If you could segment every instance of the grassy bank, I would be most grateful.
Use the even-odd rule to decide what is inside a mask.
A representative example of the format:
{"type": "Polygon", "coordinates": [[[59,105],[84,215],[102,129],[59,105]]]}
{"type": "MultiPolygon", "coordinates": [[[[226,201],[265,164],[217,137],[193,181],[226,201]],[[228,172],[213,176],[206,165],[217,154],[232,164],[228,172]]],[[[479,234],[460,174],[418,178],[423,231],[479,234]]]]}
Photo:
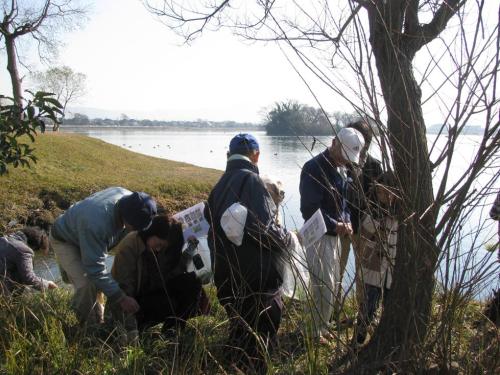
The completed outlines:
{"type": "Polygon", "coordinates": [[[37,137],[35,146],[38,163],[29,169],[23,168],[12,169],[8,175],[0,177],[0,233],[4,233],[10,221],[15,220],[21,224],[27,223],[40,225],[46,228],[63,210],[76,201],[85,197],[94,192],[110,186],[122,186],[132,190],[141,190],[153,195],[168,212],[174,212],[198,202],[206,197],[211,187],[220,175],[219,171],[197,167],[190,165],[141,155],[86,136],[64,133],[47,133],[37,137]]]}

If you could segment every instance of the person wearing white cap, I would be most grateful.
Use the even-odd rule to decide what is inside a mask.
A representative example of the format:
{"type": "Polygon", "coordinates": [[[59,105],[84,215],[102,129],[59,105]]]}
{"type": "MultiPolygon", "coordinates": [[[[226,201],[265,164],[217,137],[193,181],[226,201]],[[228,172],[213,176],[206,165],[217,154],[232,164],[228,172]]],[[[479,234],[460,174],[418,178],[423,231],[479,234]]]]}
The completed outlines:
{"type": "Polygon", "coordinates": [[[339,243],[338,236],[348,236],[352,234],[349,211],[347,206],[346,195],[347,184],[345,166],[359,163],[360,154],[365,142],[361,132],[351,128],[342,128],[332,141],[332,145],[323,152],[305,163],[302,169],[299,186],[301,198],[300,207],[303,218],[307,221],[319,208],[323,216],[327,230],[326,234],[317,242],[306,249],[307,261],[310,274],[311,314],[312,314],[313,334],[320,342],[325,340],[328,335],[328,324],[334,308],[334,303],[339,280],[339,243]]]}
{"type": "MultiPolygon", "coordinates": [[[[358,164],[347,168],[347,175],[349,183],[347,191],[347,198],[353,232],[353,236],[342,236],[340,239],[340,273],[339,284],[341,285],[349,257],[350,250],[352,245],[354,253],[356,276],[356,299],[359,307],[364,301],[364,290],[358,253],[358,244],[360,240],[360,233],[361,219],[368,209],[368,196],[375,182],[383,173],[382,163],[369,153],[369,149],[374,134],[372,129],[366,120],[361,119],[347,124],[345,127],[354,129],[360,132],[363,136],[365,143],[361,151],[358,164]]],[[[342,303],[344,295],[342,288],[338,288],[334,313],[331,319],[339,319],[342,307],[342,303]]],[[[350,318],[340,319],[342,323],[350,324],[350,318]]]]}

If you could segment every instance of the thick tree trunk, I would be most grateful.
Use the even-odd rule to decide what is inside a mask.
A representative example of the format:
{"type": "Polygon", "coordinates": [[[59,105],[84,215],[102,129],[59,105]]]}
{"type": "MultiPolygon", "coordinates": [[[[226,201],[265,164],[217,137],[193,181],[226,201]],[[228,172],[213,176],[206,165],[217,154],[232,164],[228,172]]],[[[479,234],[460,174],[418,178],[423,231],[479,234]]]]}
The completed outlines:
{"type": "Polygon", "coordinates": [[[422,353],[421,346],[427,333],[434,286],[434,270],[438,257],[435,234],[435,226],[437,210],[433,205],[432,178],[421,101],[421,91],[413,76],[412,61],[415,51],[404,50],[406,44],[399,41],[402,18],[399,9],[387,7],[384,13],[373,9],[369,14],[371,25],[371,42],[376,61],[380,82],[387,107],[389,136],[395,172],[399,180],[403,198],[399,212],[400,226],[398,237],[397,253],[392,290],[384,301],[384,308],[380,323],[369,343],[360,354],[356,373],[373,373],[373,367],[384,366],[393,362],[399,368],[411,367],[422,353]]]}
{"type": "Polygon", "coordinates": [[[13,97],[16,104],[20,107],[22,107],[22,91],[21,80],[19,74],[17,63],[17,58],[15,44],[15,38],[9,35],[4,35],[6,49],[7,59],[7,69],[10,75],[13,93],[13,97]]]}

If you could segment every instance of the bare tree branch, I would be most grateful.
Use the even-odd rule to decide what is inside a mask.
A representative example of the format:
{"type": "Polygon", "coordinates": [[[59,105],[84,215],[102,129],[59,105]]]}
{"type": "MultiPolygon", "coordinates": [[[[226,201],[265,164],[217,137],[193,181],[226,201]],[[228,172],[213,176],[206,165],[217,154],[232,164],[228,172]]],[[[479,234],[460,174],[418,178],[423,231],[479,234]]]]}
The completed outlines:
{"type": "Polygon", "coordinates": [[[414,46],[416,52],[424,45],[435,39],[445,29],[448,22],[465,3],[467,0],[443,0],[439,8],[433,18],[431,22],[420,27],[419,30],[415,30],[417,34],[415,35],[421,35],[416,39],[415,48],[414,46]]]}

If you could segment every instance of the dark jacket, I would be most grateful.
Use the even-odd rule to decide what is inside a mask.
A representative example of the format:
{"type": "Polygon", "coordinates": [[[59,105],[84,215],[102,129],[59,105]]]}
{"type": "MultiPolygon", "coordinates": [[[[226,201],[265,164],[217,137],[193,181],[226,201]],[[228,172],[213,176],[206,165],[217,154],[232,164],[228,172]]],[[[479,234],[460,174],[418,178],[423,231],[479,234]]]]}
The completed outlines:
{"type": "Polygon", "coordinates": [[[383,172],[382,169],[381,162],[368,154],[365,163],[361,169],[359,176],[356,176],[350,169],[347,174],[349,183],[347,190],[347,198],[351,221],[354,233],[358,233],[363,212],[366,211],[373,184],[380,176],[383,172]]]}
{"type": "Polygon", "coordinates": [[[181,259],[182,245],[165,249],[158,253],[154,253],[147,251],[146,246],[137,231],[132,231],[112,250],[116,253],[111,271],[114,280],[118,282],[120,287],[127,295],[135,298],[141,295],[153,293],[163,289],[171,274],[175,270],[181,259]]]}
{"type": "Polygon", "coordinates": [[[285,253],[290,236],[274,219],[277,208],[260,177],[257,166],[247,160],[230,158],[227,164],[226,171],[210,193],[205,212],[205,216],[211,225],[208,235],[208,242],[214,266],[214,280],[217,287],[229,283],[233,291],[243,287],[246,291],[263,291],[276,289],[281,286],[283,279],[285,253]],[[237,246],[228,240],[220,224],[221,218],[226,209],[238,201],[247,208],[248,212],[242,246],[237,246]]]}
{"type": "Polygon", "coordinates": [[[41,290],[47,287],[47,281],[40,277],[36,276],[33,270],[33,262],[34,252],[27,244],[26,236],[22,232],[18,232],[8,236],[0,237],[0,294],[2,294],[2,289],[5,294],[10,294],[15,288],[16,284],[20,284],[32,286],[36,289],[41,290]]]}
{"type": "Polygon", "coordinates": [[[328,156],[328,149],[322,153],[319,154],[304,164],[301,174],[299,187],[301,198],[301,203],[300,207],[303,218],[307,221],[320,207],[326,226],[328,235],[337,235],[336,230],[336,226],[338,221],[350,222],[350,214],[347,206],[346,195],[347,183],[345,179],[333,165],[328,156]]]}

